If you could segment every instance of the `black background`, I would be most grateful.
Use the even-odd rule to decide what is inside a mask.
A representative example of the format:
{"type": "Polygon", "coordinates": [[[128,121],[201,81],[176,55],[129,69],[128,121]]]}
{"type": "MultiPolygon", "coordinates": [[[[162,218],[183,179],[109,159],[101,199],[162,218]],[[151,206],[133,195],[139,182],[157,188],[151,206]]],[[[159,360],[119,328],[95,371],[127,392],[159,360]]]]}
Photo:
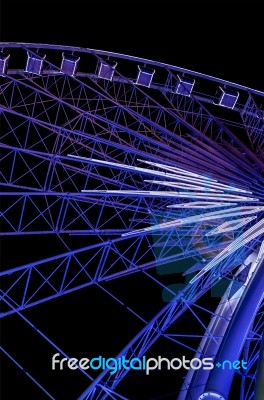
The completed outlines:
{"type": "MultiPolygon", "coordinates": [[[[105,50],[137,56],[175,65],[211,75],[264,91],[263,70],[263,20],[261,23],[261,1],[129,1],[50,1],[1,1],[1,25],[0,38],[2,42],[24,42],[58,44],[91,48],[105,50]]],[[[37,309],[24,314],[38,323],[38,327],[62,347],[81,354],[81,344],[88,337],[94,344],[94,355],[99,353],[114,357],[120,348],[119,342],[125,343],[142,327],[135,321],[131,321],[131,332],[125,336],[127,331],[118,325],[117,315],[122,324],[122,311],[118,309],[116,317],[107,315],[104,308],[104,301],[110,301],[108,297],[101,294],[100,300],[95,306],[91,305],[97,294],[95,288],[87,295],[87,291],[80,292],[52,302],[52,306],[44,305],[40,308],[41,319],[37,309]],[[91,320],[96,320],[97,326],[89,326],[91,320]],[[47,328],[47,319],[53,325],[47,328]]],[[[5,367],[2,371],[2,400],[13,400],[18,393],[28,400],[39,400],[46,398],[20,370],[5,360],[5,367]]],[[[23,347],[41,357],[46,353],[45,345],[41,342],[41,351],[29,332],[18,319],[5,326],[5,336],[15,341],[17,332],[21,332],[22,342],[14,349],[19,358],[19,347],[23,347]]],[[[43,361],[43,365],[39,362],[39,370],[33,371],[33,375],[41,378],[44,369],[50,375],[50,358],[43,361]]],[[[69,400],[73,399],[70,386],[61,389],[61,399],[69,400]]],[[[58,374],[49,387],[56,386],[55,394],[64,383],[58,374]]],[[[167,375],[163,374],[159,379],[163,386],[167,385],[167,375]]],[[[153,393],[163,392],[153,382],[153,393]]],[[[146,400],[143,394],[138,400],[146,400]]],[[[17,265],[22,264],[17,256],[17,265]]],[[[83,380],[80,385],[83,389],[83,380]]],[[[126,324],[125,315],[123,320],[126,324]]]]}
{"type": "Polygon", "coordinates": [[[1,41],[17,41],[59,44],[78,46],[113,51],[155,60],[191,69],[259,89],[263,88],[263,25],[261,7],[261,1],[153,1],[72,1],[52,0],[42,1],[5,1],[1,1],[1,41]]]}

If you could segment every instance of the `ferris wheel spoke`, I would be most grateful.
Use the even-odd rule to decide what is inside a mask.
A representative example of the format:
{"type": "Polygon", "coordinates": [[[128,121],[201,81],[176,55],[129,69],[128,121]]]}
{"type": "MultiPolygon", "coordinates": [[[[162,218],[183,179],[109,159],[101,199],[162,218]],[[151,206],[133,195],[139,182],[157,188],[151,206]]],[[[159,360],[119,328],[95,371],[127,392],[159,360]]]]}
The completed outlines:
{"type": "MultiPolygon", "coordinates": [[[[216,364],[232,353],[235,358],[243,357],[249,369],[236,372],[240,399],[253,400],[254,392],[263,390],[259,377],[263,366],[259,361],[263,331],[263,218],[264,214],[263,167],[263,92],[186,69],[139,58],[91,49],[19,43],[3,43],[1,57],[1,140],[0,144],[1,234],[5,256],[5,267],[0,274],[3,283],[1,297],[3,306],[1,317],[20,318],[39,335],[40,330],[25,316],[35,312],[33,307],[61,297],[82,290],[88,295],[94,291],[99,295],[90,305],[99,309],[101,296],[107,299],[104,309],[107,313],[111,305],[125,315],[138,324],[116,357],[140,358],[164,340],[170,353],[193,354],[198,360],[210,356],[216,364]],[[26,56],[25,69],[17,65],[17,59],[26,56]],[[15,266],[21,255],[20,266],[15,266]],[[58,56],[63,58],[58,66],[58,56]]],[[[178,400],[186,400],[190,397],[201,398],[212,392],[228,397],[234,376],[233,371],[223,370],[217,366],[212,371],[192,370],[187,373],[178,400]]],[[[79,399],[125,399],[135,373],[122,368],[113,377],[108,368],[85,382],[84,390],[79,399]]],[[[22,364],[6,347],[5,354],[21,369],[22,364]]],[[[41,336],[56,349],[61,349],[41,332],[41,336]]],[[[46,391],[40,380],[34,383],[46,391]]],[[[175,380],[175,391],[179,386],[175,380]]]]}

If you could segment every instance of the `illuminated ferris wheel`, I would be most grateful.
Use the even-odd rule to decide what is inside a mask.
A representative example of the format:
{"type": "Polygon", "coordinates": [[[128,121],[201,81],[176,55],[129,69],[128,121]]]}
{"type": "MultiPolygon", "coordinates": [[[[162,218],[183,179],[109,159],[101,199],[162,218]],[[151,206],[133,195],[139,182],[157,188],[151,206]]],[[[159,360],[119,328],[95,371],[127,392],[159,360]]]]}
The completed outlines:
{"type": "MultiPolygon", "coordinates": [[[[61,347],[60,338],[53,339],[31,322],[26,311],[75,292],[95,287],[124,308],[126,325],[130,329],[130,316],[139,321],[140,328],[114,356],[130,359],[150,354],[155,345],[161,341],[177,346],[177,354],[199,359],[210,357],[215,361],[213,370],[190,369],[181,374],[181,383],[170,398],[164,387],[163,397],[155,397],[148,393],[144,382],[144,397],[139,386],[137,395],[131,396],[129,386],[136,371],[122,369],[113,376],[107,368],[93,375],[81,370],[86,382],[81,389],[76,388],[76,399],[171,399],[228,400],[235,381],[237,400],[260,400],[264,389],[261,374],[264,368],[263,333],[264,241],[264,151],[263,92],[186,69],[135,57],[84,48],[20,43],[2,43],[0,57],[1,96],[1,235],[8,252],[14,257],[13,238],[26,246],[17,251],[17,262],[4,264],[1,274],[1,296],[3,324],[15,315],[58,352],[69,358],[68,350],[61,347]],[[242,360],[247,364],[247,368],[222,368],[224,360],[242,360]],[[34,239],[41,249],[39,254],[31,248],[34,239]],[[134,302],[143,292],[147,303],[134,302]],[[24,255],[32,251],[36,259],[24,255]]],[[[35,377],[34,370],[26,372],[46,397],[58,399],[49,389],[44,376],[35,377]]],[[[4,355],[21,368],[22,364],[12,353],[12,342],[1,348],[4,355]]],[[[111,313],[111,308],[106,300],[104,307],[111,313]]]]}

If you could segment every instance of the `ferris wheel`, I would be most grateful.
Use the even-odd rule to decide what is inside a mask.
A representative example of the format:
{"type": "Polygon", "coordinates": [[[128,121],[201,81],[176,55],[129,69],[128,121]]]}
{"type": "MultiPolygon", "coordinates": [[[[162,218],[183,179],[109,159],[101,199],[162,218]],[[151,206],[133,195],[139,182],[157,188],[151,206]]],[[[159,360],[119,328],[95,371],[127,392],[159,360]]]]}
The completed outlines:
{"type": "MultiPolygon", "coordinates": [[[[49,325],[41,328],[31,321],[28,310],[42,307],[44,303],[52,303],[95,288],[110,300],[95,297],[93,307],[100,301],[107,313],[112,314],[112,302],[117,303],[123,327],[128,331],[127,340],[112,357],[139,360],[152,353],[159,342],[160,353],[169,345],[172,357],[195,359],[191,369],[172,368],[176,389],[170,392],[164,387],[154,395],[147,375],[132,368],[121,368],[113,375],[110,367],[91,372],[80,368],[75,372],[84,376],[85,384],[78,388],[72,373],[70,386],[76,386],[76,399],[151,399],[206,400],[221,399],[260,400],[264,389],[262,377],[264,366],[263,326],[264,250],[264,92],[179,67],[140,58],[104,51],[55,45],[15,43],[1,43],[0,63],[1,89],[1,237],[7,255],[1,273],[2,326],[11,318],[19,319],[57,353],[68,359],[73,357],[62,344],[62,338],[48,335],[49,325]],[[214,361],[211,370],[197,367],[205,357],[214,361]],[[144,383],[144,394],[140,385],[133,385],[135,381],[144,383]],[[138,321],[136,333],[132,325],[138,321]]],[[[53,393],[43,373],[35,377],[33,368],[26,374],[37,386],[43,398],[63,399],[57,393],[53,393]]],[[[4,356],[23,370],[23,356],[12,353],[12,342],[7,341],[0,347],[4,356]]],[[[80,309],[88,316],[90,311],[80,304],[80,309]]],[[[69,310],[69,325],[74,310],[69,310]]],[[[154,378],[161,382],[158,370],[154,378]]],[[[30,347],[24,350],[29,357],[30,347]]]]}

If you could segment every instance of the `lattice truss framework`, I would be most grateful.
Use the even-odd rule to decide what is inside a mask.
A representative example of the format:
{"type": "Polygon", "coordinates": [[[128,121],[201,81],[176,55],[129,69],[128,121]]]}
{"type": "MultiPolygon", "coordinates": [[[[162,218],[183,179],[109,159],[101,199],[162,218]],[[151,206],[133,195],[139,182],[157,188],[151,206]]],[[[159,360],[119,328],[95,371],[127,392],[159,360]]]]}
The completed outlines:
{"type": "MultiPolygon", "coordinates": [[[[39,235],[40,239],[52,235],[60,241],[65,251],[47,258],[16,266],[5,265],[1,273],[2,318],[17,313],[26,323],[31,324],[22,312],[26,309],[94,284],[118,301],[123,302],[107,288],[107,282],[135,274],[142,275],[155,282],[167,300],[150,321],[131,308],[126,309],[143,322],[143,328],[119,354],[129,358],[143,356],[161,336],[203,355],[206,349],[187,344],[188,335],[174,333],[178,320],[187,310],[204,329],[201,339],[215,342],[214,355],[218,352],[243,299],[249,296],[259,271],[263,270],[264,206],[263,151],[264,145],[262,101],[264,94],[238,85],[228,85],[233,90],[239,90],[240,101],[231,107],[222,107],[215,93],[208,94],[214,85],[227,86],[226,82],[174,67],[139,59],[90,50],[88,54],[96,68],[92,70],[68,74],[46,56],[38,74],[17,67],[2,70],[1,85],[1,215],[1,234],[6,240],[12,236],[39,235]],[[199,301],[220,280],[230,283],[219,304],[228,304],[232,311],[207,309],[224,329],[222,337],[198,317],[199,301]],[[187,283],[179,290],[163,282],[161,270],[169,264],[176,264],[192,258],[192,264],[183,271],[187,283]],[[109,57],[129,65],[132,72],[139,63],[155,69],[153,80],[147,84],[140,84],[139,78],[125,73],[109,61],[109,57]],[[185,83],[179,74],[200,80],[208,92],[181,90],[176,89],[185,83]],[[82,248],[72,247],[69,237],[87,235],[90,244],[82,248]],[[100,77],[102,65],[108,66],[107,75],[100,77]],[[238,282],[235,293],[229,288],[238,282]]],[[[244,347],[243,353],[250,365],[250,372],[241,376],[241,399],[253,399],[260,340],[263,329],[262,294],[260,289],[253,320],[248,319],[241,343],[244,347]]],[[[115,390],[128,372],[122,370],[113,379],[106,369],[95,378],[80,370],[87,377],[87,387],[79,399],[126,398],[115,390]]],[[[13,45],[10,52],[22,51],[24,55],[39,60],[37,45],[13,45]]],[[[60,53],[62,48],[39,47],[41,52],[60,53]]],[[[185,384],[178,398],[185,399],[191,389],[185,384]]],[[[33,326],[55,349],[66,352],[33,326]]],[[[73,53],[87,56],[87,50],[73,49],[73,53]]],[[[51,398],[43,383],[35,382],[51,398]]],[[[5,354],[15,361],[9,351],[2,349],[5,354]]],[[[198,394],[206,390],[205,382],[198,394]]]]}

